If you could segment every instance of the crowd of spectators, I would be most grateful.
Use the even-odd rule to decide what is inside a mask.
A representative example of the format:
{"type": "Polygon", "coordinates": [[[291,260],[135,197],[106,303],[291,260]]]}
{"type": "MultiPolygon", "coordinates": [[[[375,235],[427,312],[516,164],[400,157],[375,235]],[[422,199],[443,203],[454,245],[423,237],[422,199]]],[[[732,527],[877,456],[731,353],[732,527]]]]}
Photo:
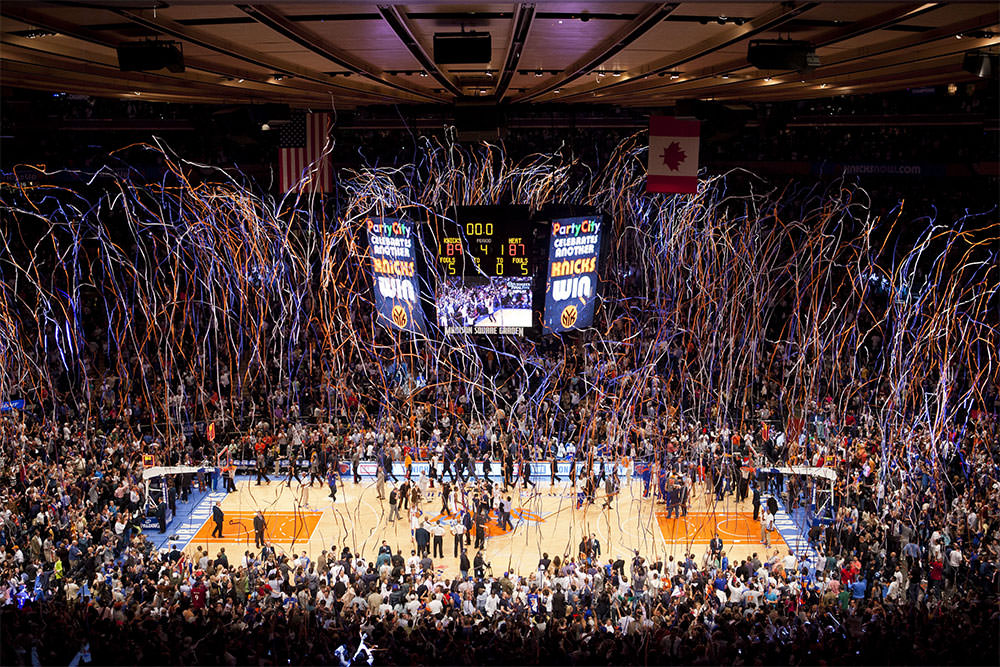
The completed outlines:
{"type": "MultiPolygon", "coordinates": [[[[997,464],[997,387],[982,387],[983,402],[947,428],[885,435],[863,401],[836,406],[821,382],[797,427],[780,397],[794,361],[786,357],[752,371],[751,406],[730,411],[726,397],[702,401],[694,411],[677,411],[677,368],[698,351],[676,341],[663,350],[638,342],[631,356],[614,357],[581,339],[561,347],[526,339],[507,342],[502,355],[484,347],[453,352],[478,358],[479,379],[461,376],[453,365],[411,354],[406,371],[388,332],[371,333],[385,358],[358,356],[338,360],[335,379],[319,346],[296,351],[297,375],[285,382],[275,359],[260,370],[258,383],[230,392],[233,371],[220,364],[210,387],[192,370],[167,381],[156,357],[110,360],[106,323],[93,293],[80,296],[81,329],[93,334],[80,348],[89,384],[59,369],[58,354],[37,361],[55,381],[51,393],[32,396],[30,410],[0,417],[0,605],[0,662],[57,664],[90,659],[100,664],[313,664],[353,658],[363,642],[375,663],[579,663],[962,663],[996,655],[1000,580],[1000,469],[997,464]],[[475,558],[457,567],[469,576],[445,576],[430,562],[405,558],[402,543],[361,554],[351,545],[329,545],[317,559],[267,548],[243,554],[157,550],[140,527],[146,510],[141,475],[144,454],[165,465],[214,463],[218,446],[231,444],[242,458],[320,461],[320,467],[337,470],[339,460],[369,458],[387,467],[408,457],[430,459],[437,474],[490,458],[504,477],[526,461],[568,458],[588,465],[579,486],[588,484],[600,459],[641,461],[718,494],[774,491],[789,509],[811,503],[813,489],[807,477],[745,477],[734,461],[748,460],[757,470],[780,464],[826,466],[838,473],[826,520],[808,533],[818,558],[778,552],[730,562],[725,547],[661,562],[624,545],[629,557],[585,539],[575,552],[543,557],[533,572],[494,572],[475,558]],[[163,407],[149,404],[145,387],[121,388],[117,368],[134,367],[155,380],[148,396],[165,396],[163,407]],[[627,413],[600,389],[609,383],[635,396],[627,413]],[[650,359],[653,372],[636,379],[630,366],[650,359]],[[73,405],[74,389],[93,387],[84,405],[73,405]],[[218,423],[221,435],[214,443],[205,434],[204,422],[218,423]],[[561,378],[537,399],[537,389],[552,377],[561,378]]],[[[609,348],[625,337],[617,323],[602,322],[609,348]]],[[[888,390],[872,381],[864,401],[885,404],[888,390]]],[[[348,313],[353,331],[365,331],[361,312],[348,313]]]]}
{"type": "MultiPolygon", "coordinates": [[[[399,544],[360,554],[349,545],[331,545],[316,559],[267,547],[240,554],[157,550],[139,528],[143,514],[140,470],[149,446],[120,429],[93,435],[80,423],[62,425],[4,418],[3,441],[24,446],[3,448],[2,523],[0,527],[0,617],[6,639],[1,650],[4,664],[67,664],[80,650],[100,664],[310,664],[334,661],[338,650],[352,657],[363,640],[377,664],[418,663],[630,664],[649,661],[703,664],[817,662],[975,663],[997,651],[997,595],[1000,590],[1000,478],[995,460],[996,424],[983,420],[970,425],[942,473],[921,462],[913,471],[878,479],[880,451],[862,426],[828,430],[829,420],[816,421],[795,447],[764,422],[758,430],[709,432],[697,424],[671,423],[663,433],[640,433],[630,452],[642,458],[647,445],[653,466],[698,481],[697,467],[705,469],[705,492],[747,494],[747,487],[775,491],[790,507],[810,500],[807,478],[749,477],[728,461],[751,459],[764,471],[777,462],[829,465],[839,473],[832,520],[809,533],[820,557],[806,563],[803,554],[767,552],[746,560],[730,561],[722,544],[679,559],[610,558],[586,538],[576,552],[542,559],[536,572],[491,572],[479,558],[459,557],[463,577],[444,577],[429,558],[405,557],[399,544]]],[[[263,441],[276,456],[284,451],[320,452],[330,460],[362,455],[386,463],[418,451],[402,449],[401,425],[390,422],[340,430],[336,424],[298,426],[262,423],[247,439],[251,448],[263,441]]],[[[498,453],[504,469],[504,433],[507,419],[501,410],[480,433],[435,420],[427,443],[441,471],[498,453]]],[[[587,461],[587,446],[567,448],[560,442],[558,453],[587,461]]],[[[188,457],[209,455],[192,447],[188,457]]]]}

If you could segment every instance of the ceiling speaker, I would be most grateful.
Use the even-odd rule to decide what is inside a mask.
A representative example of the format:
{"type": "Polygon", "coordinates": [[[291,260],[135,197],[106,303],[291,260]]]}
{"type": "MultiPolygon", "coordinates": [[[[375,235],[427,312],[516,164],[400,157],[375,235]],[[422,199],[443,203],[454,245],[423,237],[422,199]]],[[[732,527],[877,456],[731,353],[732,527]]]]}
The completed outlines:
{"type": "Polygon", "coordinates": [[[180,44],[173,41],[142,41],[138,42],[124,42],[118,45],[117,50],[120,71],[153,71],[163,69],[176,73],[184,72],[184,59],[180,44]]]}
{"type": "Polygon", "coordinates": [[[819,66],[819,61],[814,47],[809,41],[789,40],[753,40],[749,42],[747,58],[749,63],[758,69],[765,70],[804,70],[819,66]]]}
{"type": "Polygon", "coordinates": [[[962,69],[980,78],[995,78],[998,74],[998,61],[1000,57],[996,54],[975,51],[964,53],[962,69]]]}
{"type": "Polygon", "coordinates": [[[459,33],[434,33],[433,52],[434,62],[439,65],[466,64],[486,64],[490,63],[492,56],[491,33],[463,32],[459,33]]]}

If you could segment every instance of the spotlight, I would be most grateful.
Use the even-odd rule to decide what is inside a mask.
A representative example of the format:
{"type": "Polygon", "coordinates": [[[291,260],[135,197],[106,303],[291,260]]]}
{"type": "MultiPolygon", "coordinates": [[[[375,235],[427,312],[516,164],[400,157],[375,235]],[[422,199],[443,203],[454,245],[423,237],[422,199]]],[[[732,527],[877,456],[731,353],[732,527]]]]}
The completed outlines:
{"type": "Polygon", "coordinates": [[[670,74],[670,78],[671,80],[675,80],[679,79],[681,75],[678,73],[675,72],[670,74]]]}
{"type": "Polygon", "coordinates": [[[263,123],[260,129],[263,131],[269,131],[271,130],[271,126],[267,123],[263,123]]]}

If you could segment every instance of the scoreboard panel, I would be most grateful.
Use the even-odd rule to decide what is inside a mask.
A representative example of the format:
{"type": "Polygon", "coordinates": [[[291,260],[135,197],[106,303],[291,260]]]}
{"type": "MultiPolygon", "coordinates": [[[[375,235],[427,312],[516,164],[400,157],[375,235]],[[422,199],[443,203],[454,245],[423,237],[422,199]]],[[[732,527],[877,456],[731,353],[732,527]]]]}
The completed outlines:
{"type": "Polygon", "coordinates": [[[459,207],[449,219],[441,219],[438,231],[437,256],[441,271],[437,300],[438,323],[449,333],[521,333],[532,325],[532,296],[535,277],[531,259],[531,230],[527,207],[485,207],[459,207]]]}
{"type": "Polygon", "coordinates": [[[446,276],[527,277],[531,275],[531,266],[527,251],[527,226],[503,221],[494,222],[482,221],[456,223],[448,221],[443,231],[446,235],[439,240],[438,257],[446,276]]]}

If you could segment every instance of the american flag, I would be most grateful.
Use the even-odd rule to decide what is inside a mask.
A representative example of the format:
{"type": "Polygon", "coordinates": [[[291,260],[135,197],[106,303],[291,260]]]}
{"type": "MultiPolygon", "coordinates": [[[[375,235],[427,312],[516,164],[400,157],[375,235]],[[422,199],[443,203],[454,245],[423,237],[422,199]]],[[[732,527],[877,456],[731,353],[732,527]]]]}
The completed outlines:
{"type": "Polygon", "coordinates": [[[298,186],[299,181],[308,176],[310,180],[304,183],[302,188],[304,192],[332,192],[332,177],[329,156],[323,156],[323,150],[327,141],[330,117],[330,113],[314,113],[294,112],[289,123],[281,127],[279,148],[280,186],[282,193],[298,186]]]}

